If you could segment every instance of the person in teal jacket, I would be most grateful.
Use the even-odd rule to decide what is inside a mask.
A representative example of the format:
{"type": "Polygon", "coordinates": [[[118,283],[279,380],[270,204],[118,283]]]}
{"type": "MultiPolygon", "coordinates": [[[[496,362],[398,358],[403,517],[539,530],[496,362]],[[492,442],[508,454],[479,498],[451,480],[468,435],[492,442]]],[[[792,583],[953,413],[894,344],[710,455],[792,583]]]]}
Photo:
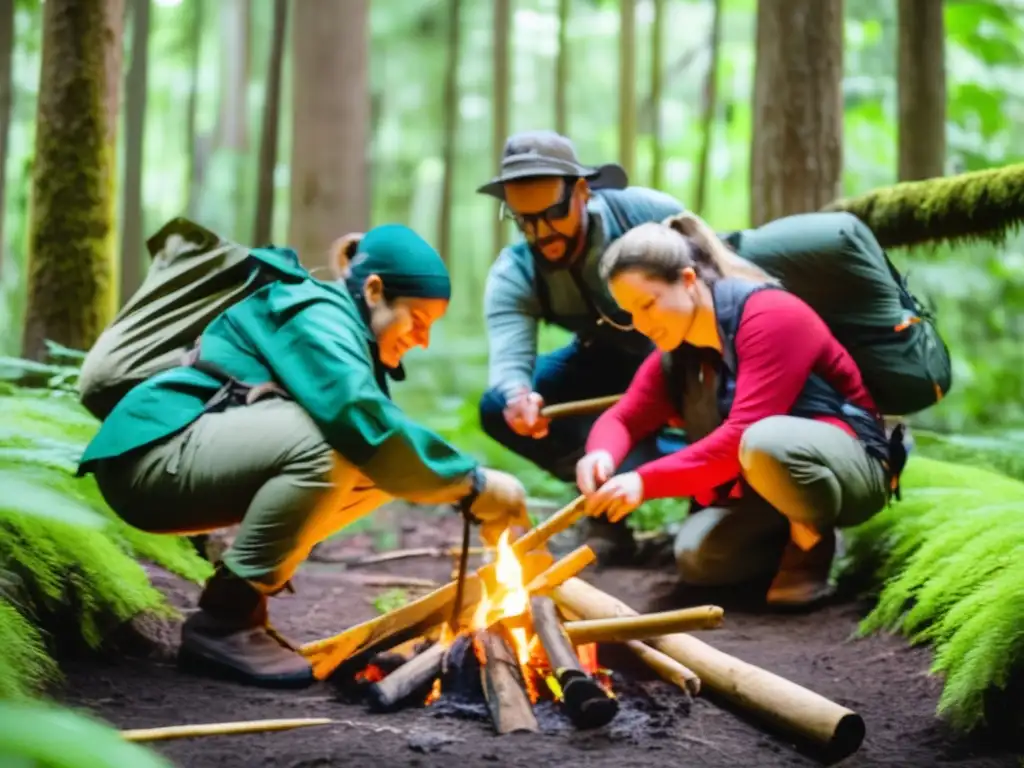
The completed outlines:
{"type": "Polygon", "coordinates": [[[188,364],[158,374],[130,390],[110,413],[82,456],[78,474],[93,473],[106,502],[130,525],[155,533],[192,534],[238,524],[238,534],[202,591],[198,611],[187,619],[182,630],[180,660],[187,665],[269,686],[301,686],[314,682],[310,664],[268,624],[267,597],[281,592],[315,544],[394,497],[418,503],[454,504],[481,526],[484,540],[493,542],[507,526],[527,525],[524,486],[509,474],[479,467],[477,461],[410,419],[389,399],[388,378],[402,379],[401,358],[411,347],[428,347],[431,325],[446,313],[451,289],[447,268],[433,247],[402,225],[384,225],[353,241],[342,280],[327,282],[308,276],[272,282],[216,317],[201,336],[188,364]]]}

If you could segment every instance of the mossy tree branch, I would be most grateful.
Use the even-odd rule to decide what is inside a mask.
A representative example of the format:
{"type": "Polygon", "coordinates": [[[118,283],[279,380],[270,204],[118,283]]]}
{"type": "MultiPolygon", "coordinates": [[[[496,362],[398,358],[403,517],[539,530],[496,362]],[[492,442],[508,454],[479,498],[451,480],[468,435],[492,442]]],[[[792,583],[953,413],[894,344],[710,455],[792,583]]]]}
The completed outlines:
{"type": "Polygon", "coordinates": [[[837,200],[824,207],[825,211],[847,211],[862,219],[872,230],[884,248],[915,246],[927,244],[985,241],[999,245],[1024,222],[1024,162],[1003,167],[920,181],[908,182],[880,188],[859,196],[837,200]]]}

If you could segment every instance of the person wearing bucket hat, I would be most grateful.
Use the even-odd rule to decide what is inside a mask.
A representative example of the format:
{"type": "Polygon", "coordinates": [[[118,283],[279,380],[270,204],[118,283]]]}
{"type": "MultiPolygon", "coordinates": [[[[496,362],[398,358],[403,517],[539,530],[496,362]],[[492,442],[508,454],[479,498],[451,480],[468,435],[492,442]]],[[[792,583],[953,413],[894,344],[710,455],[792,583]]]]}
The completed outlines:
{"type": "Polygon", "coordinates": [[[183,622],[179,660],[185,667],[266,687],[303,687],[315,682],[310,662],[268,622],[268,598],[284,591],[313,546],[394,498],[425,504],[454,505],[469,520],[480,524],[481,537],[492,546],[508,526],[529,527],[523,485],[509,474],[481,467],[476,459],[410,419],[391,401],[388,386],[408,349],[429,344],[431,326],[447,312],[451,289],[448,271],[436,250],[405,225],[388,224],[343,239],[335,250],[334,280],[319,280],[306,271],[289,248],[268,248],[249,251],[254,260],[288,261],[289,267],[262,287],[212,318],[183,364],[153,375],[127,392],[108,415],[80,460],[79,475],[92,473],[108,505],[129,525],[154,534],[196,534],[238,524],[238,532],[199,595],[199,609],[183,622]]]}
{"type": "MultiPolygon", "coordinates": [[[[582,457],[587,436],[596,417],[566,417],[550,422],[539,415],[544,405],[622,393],[653,345],[634,329],[630,317],[618,307],[598,273],[598,264],[605,250],[630,228],[683,212],[683,206],[670,195],[648,188],[629,186],[626,171],[617,164],[586,165],[579,161],[572,140],[549,129],[512,134],[506,141],[499,173],[476,191],[501,201],[501,215],[513,221],[523,238],[502,250],[487,276],[484,299],[489,348],[489,385],[478,406],[482,428],[492,439],[567,483],[575,480],[575,463],[582,457]],[[545,355],[537,356],[537,333],[541,322],[555,325],[573,334],[567,346],[545,355]]],[[[581,531],[603,564],[626,561],[638,552],[627,526],[590,518],[581,531]]],[[[636,447],[623,466],[638,465],[682,448],[680,438],[663,431],[636,447]]]]}

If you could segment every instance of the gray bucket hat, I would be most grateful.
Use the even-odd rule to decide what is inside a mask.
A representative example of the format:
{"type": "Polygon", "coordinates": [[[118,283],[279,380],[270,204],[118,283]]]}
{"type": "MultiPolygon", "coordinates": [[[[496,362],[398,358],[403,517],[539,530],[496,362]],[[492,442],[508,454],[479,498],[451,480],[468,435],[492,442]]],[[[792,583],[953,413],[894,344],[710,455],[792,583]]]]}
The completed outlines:
{"type": "Polygon", "coordinates": [[[549,130],[519,132],[509,137],[505,143],[500,174],[479,188],[477,192],[504,200],[504,183],[534,177],[548,177],[553,176],[586,178],[593,189],[624,189],[628,184],[627,174],[621,166],[616,164],[606,164],[595,167],[579,164],[573,144],[568,138],[549,130]]]}

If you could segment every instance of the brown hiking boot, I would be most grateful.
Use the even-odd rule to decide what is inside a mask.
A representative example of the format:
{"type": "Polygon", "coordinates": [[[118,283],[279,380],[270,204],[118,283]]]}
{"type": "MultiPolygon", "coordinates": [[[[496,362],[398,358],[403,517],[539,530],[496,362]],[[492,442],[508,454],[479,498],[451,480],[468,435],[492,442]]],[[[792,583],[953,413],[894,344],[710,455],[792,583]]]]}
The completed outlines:
{"type": "Polygon", "coordinates": [[[199,601],[200,610],[188,618],[183,625],[179,662],[183,667],[260,686],[296,688],[310,686],[315,680],[310,665],[296,648],[269,626],[267,618],[267,597],[221,565],[207,583],[199,601]]]}
{"type": "Polygon", "coordinates": [[[782,608],[806,608],[817,604],[834,595],[834,586],[828,581],[836,548],[836,536],[834,528],[823,532],[815,545],[806,551],[791,540],[787,543],[776,575],[767,593],[766,600],[770,605],[782,608]]]}

